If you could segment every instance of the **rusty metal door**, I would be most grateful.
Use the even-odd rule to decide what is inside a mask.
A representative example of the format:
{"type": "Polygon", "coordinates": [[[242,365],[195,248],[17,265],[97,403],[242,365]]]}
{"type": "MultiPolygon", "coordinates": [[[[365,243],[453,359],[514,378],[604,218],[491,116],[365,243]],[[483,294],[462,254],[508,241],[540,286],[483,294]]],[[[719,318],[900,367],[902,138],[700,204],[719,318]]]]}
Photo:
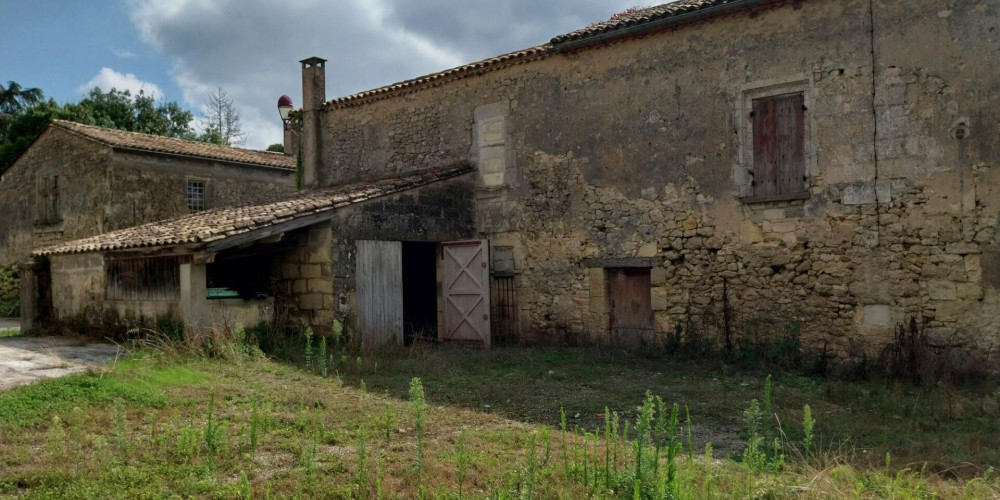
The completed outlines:
{"type": "Polygon", "coordinates": [[[442,243],[441,248],[443,274],[444,330],[442,339],[446,341],[469,343],[481,345],[485,348],[491,348],[490,314],[490,296],[488,258],[488,245],[486,240],[472,241],[442,243]]]}
{"type": "Polygon", "coordinates": [[[358,240],[357,245],[356,272],[356,286],[358,317],[358,325],[364,345],[369,347],[403,343],[403,295],[402,272],[402,243],[397,241],[358,240]]]}
{"type": "Polygon", "coordinates": [[[651,306],[651,277],[649,268],[617,268],[608,270],[608,278],[612,343],[624,347],[638,347],[644,343],[654,342],[653,316],[651,306]]]}

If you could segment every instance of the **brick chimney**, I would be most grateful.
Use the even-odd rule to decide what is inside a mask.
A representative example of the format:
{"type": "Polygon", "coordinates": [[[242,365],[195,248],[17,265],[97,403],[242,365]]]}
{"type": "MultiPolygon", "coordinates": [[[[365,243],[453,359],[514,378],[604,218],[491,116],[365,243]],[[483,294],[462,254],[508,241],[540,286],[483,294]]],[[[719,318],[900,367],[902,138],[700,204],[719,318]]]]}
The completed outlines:
{"type": "Polygon", "coordinates": [[[321,109],[325,101],[325,59],[314,57],[299,61],[302,65],[302,95],[303,99],[302,112],[302,143],[303,179],[302,184],[304,188],[318,187],[321,170],[321,145],[322,141],[321,132],[321,109]]]}

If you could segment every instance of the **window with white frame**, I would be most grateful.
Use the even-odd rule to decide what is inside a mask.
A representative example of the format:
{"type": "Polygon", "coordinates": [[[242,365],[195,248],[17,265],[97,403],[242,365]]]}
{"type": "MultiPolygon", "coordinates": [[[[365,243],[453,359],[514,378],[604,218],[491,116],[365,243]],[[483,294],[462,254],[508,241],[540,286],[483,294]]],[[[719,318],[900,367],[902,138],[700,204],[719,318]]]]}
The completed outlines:
{"type": "Polygon", "coordinates": [[[198,212],[206,209],[206,182],[203,180],[187,180],[187,192],[186,197],[188,209],[192,213],[198,212]]]}

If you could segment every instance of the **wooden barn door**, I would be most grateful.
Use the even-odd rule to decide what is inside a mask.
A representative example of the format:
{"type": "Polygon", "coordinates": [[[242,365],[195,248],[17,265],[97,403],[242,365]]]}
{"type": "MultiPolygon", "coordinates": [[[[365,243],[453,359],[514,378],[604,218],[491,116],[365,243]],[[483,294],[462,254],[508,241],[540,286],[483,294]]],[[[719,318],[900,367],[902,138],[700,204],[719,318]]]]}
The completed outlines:
{"type": "Polygon", "coordinates": [[[645,342],[653,342],[653,315],[651,307],[651,276],[649,268],[618,268],[608,270],[609,297],[611,309],[610,313],[612,341],[614,345],[631,348],[639,347],[645,342]]]}
{"type": "Polygon", "coordinates": [[[476,344],[488,349],[491,345],[488,252],[487,240],[475,241],[443,243],[442,250],[444,319],[445,327],[442,340],[476,344]]]}
{"type": "Polygon", "coordinates": [[[357,245],[356,274],[356,286],[358,317],[358,325],[364,345],[369,347],[403,343],[403,295],[402,272],[402,243],[393,241],[358,240],[357,245]]]}

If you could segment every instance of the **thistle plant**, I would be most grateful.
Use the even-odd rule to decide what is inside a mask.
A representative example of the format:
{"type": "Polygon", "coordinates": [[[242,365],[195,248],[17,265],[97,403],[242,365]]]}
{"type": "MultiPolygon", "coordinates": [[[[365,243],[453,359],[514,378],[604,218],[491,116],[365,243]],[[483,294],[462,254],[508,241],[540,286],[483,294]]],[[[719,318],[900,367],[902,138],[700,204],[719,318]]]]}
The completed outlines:
{"type": "Polygon", "coordinates": [[[637,484],[642,482],[643,476],[643,450],[645,446],[645,439],[649,432],[654,412],[654,401],[651,392],[647,391],[643,405],[640,407],[635,429],[636,433],[636,440],[632,445],[636,459],[635,472],[635,480],[637,484]]]}
{"type": "Polygon", "coordinates": [[[458,479],[457,491],[459,500],[463,499],[463,487],[467,472],[470,459],[467,449],[466,442],[466,432],[464,428],[460,432],[456,447],[456,467],[458,479]]]}
{"type": "Polygon", "coordinates": [[[560,424],[562,435],[562,450],[564,470],[564,473],[568,478],[569,474],[569,467],[567,443],[567,423],[565,411],[563,407],[560,407],[560,424]]]}
{"type": "Polygon", "coordinates": [[[392,426],[394,425],[395,415],[392,410],[390,405],[387,401],[385,404],[384,425],[384,430],[385,442],[388,444],[390,440],[392,426]]]}
{"type": "Polygon", "coordinates": [[[748,407],[744,412],[744,423],[747,435],[747,443],[742,458],[744,463],[753,470],[762,471],[766,464],[766,458],[765,453],[761,448],[764,439],[760,434],[760,427],[762,412],[759,404],[757,400],[753,399],[748,407]]]}
{"type": "Polygon", "coordinates": [[[424,440],[425,418],[426,403],[424,397],[424,390],[419,378],[413,378],[410,383],[410,387],[409,391],[410,397],[410,402],[414,418],[414,423],[417,447],[417,453],[415,461],[415,467],[418,473],[422,472],[424,452],[424,440]]]}
{"type": "Polygon", "coordinates": [[[314,333],[311,327],[307,327],[304,333],[305,339],[304,361],[306,370],[311,371],[313,370],[313,354],[312,341],[314,333]]]}
{"type": "Polygon", "coordinates": [[[249,429],[250,453],[252,458],[255,454],[258,442],[258,434],[260,425],[260,421],[258,412],[259,398],[255,397],[253,404],[251,416],[250,431],[249,429]]]}
{"type": "Polygon", "coordinates": [[[605,448],[605,459],[604,470],[605,486],[606,488],[610,486],[610,450],[612,441],[611,426],[611,417],[609,408],[606,405],[604,414],[605,426],[605,439],[606,443],[605,448]]]}
{"type": "Polygon", "coordinates": [[[771,420],[773,415],[772,410],[772,397],[773,393],[772,378],[771,374],[768,374],[765,381],[763,400],[763,434],[765,438],[771,438],[771,420]]]}
{"type": "Polygon", "coordinates": [[[679,424],[678,413],[679,415],[679,407],[677,403],[674,403],[668,425],[667,430],[668,435],[667,450],[667,487],[676,495],[679,490],[676,477],[677,470],[676,461],[678,453],[682,451],[682,446],[681,442],[677,437],[677,432],[679,424]]]}
{"type": "Polygon", "coordinates": [[[686,416],[687,437],[688,439],[689,461],[693,461],[693,451],[692,428],[691,418],[689,408],[686,404],[685,406],[686,416]]]}
{"type": "Polygon", "coordinates": [[[803,443],[806,457],[807,459],[810,455],[814,437],[814,429],[815,419],[812,418],[811,409],[807,403],[803,408],[803,422],[804,436],[803,443]]]}
{"type": "Polygon", "coordinates": [[[319,345],[319,353],[317,358],[317,362],[319,365],[320,375],[325,378],[328,374],[327,351],[327,341],[326,337],[321,337],[319,345]]]}

